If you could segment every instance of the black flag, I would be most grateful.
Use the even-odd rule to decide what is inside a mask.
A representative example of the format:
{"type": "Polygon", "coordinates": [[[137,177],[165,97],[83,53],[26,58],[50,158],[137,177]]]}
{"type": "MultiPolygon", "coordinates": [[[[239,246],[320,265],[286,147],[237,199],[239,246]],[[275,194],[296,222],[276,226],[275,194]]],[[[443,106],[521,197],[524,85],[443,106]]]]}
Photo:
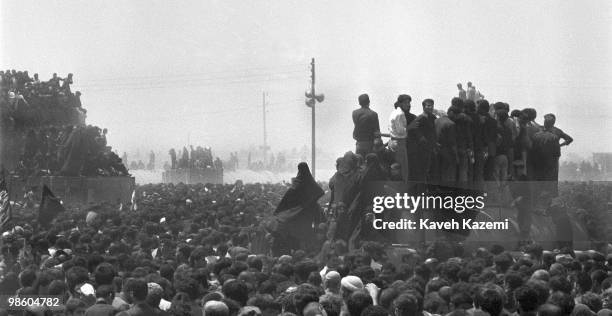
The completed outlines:
{"type": "Polygon", "coordinates": [[[65,210],[60,200],[56,197],[54,195],[48,187],[45,185],[43,185],[42,199],[40,204],[38,221],[41,226],[48,226],[51,222],[56,216],[56,215],[65,210]]]}
{"type": "Polygon", "coordinates": [[[0,183],[0,232],[3,232],[6,225],[10,221],[12,217],[12,211],[10,203],[8,191],[4,178],[0,183]]]}

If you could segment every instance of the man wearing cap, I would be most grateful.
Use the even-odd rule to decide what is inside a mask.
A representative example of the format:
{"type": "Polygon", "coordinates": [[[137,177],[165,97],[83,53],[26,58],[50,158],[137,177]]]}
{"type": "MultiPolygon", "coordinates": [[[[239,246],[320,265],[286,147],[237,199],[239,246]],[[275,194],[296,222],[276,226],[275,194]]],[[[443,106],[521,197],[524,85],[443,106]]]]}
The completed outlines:
{"type": "Polygon", "coordinates": [[[408,161],[406,140],[407,134],[407,119],[405,113],[410,111],[411,96],[402,93],[398,98],[394,105],[395,109],[391,113],[389,120],[390,121],[389,128],[389,132],[392,140],[389,142],[389,146],[395,153],[395,162],[400,163],[402,178],[406,182],[408,179],[408,161]]]}
{"type": "Polygon", "coordinates": [[[325,293],[328,294],[339,294],[340,292],[340,285],[341,278],[340,274],[336,271],[330,271],[325,274],[324,281],[325,293]]]}
{"type": "Polygon", "coordinates": [[[370,100],[368,94],[363,94],[358,97],[360,108],[353,111],[352,116],[354,124],[353,138],[356,140],[356,153],[361,155],[364,157],[373,150],[374,139],[380,137],[380,130],[378,118],[378,114],[370,109],[370,100]]]}

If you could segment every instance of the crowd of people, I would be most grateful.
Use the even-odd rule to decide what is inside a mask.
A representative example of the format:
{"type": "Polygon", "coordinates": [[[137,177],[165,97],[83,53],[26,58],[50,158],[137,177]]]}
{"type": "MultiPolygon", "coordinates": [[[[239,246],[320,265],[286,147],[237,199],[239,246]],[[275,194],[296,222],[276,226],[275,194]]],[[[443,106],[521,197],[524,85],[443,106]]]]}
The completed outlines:
{"type": "Polygon", "coordinates": [[[107,130],[94,126],[76,126],[68,125],[61,127],[46,127],[28,130],[23,141],[23,149],[18,167],[14,170],[15,174],[23,177],[52,175],[65,176],[128,176],[129,174],[118,155],[112,151],[106,140],[107,130]]]}
{"type": "MultiPolygon", "coordinates": [[[[36,221],[36,205],[15,203],[14,217],[1,237],[0,293],[20,298],[52,296],[61,298],[57,308],[30,305],[17,312],[0,304],[0,313],[31,315],[123,315],[290,316],[459,316],[470,315],[563,316],[612,315],[612,255],[602,251],[574,251],[569,244],[548,252],[532,241],[513,251],[500,245],[472,249],[458,241],[441,239],[408,250],[389,247],[393,237],[371,230],[371,196],[366,187],[375,182],[391,180],[404,183],[453,185],[478,189],[485,180],[493,180],[501,186],[509,179],[557,182],[559,147],[571,143],[571,138],[554,127],[554,115],[545,115],[544,127],[535,123],[536,113],[534,108],[511,112],[507,103],[498,102],[491,107],[481,94],[476,103],[467,89],[466,94],[453,99],[446,115],[434,115],[434,100],[423,100],[423,115],[410,114],[411,96],[399,95],[389,122],[389,134],[381,133],[377,114],[369,109],[369,96],[359,96],[360,109],[354,112],[356,150],[339,158],[327,193],[313,177],[306,163],[299,163],[297,175],[289,184],[184,185],[160,184],[141,186],[133,194],[131,206],[104,204],[87,207],[69,207],[49,223],[36,221]]],[[[85,162],[92,153],[106,147],[105,133],[94,127],[84,126],[57,130],[54,144],[63,160],[42,159],[38,162],[60,166],[59,173],[69,175],[92,169],[85,162]]],[[[170,149],[171,169],[222,168],[208,148],[183,148],[180,153],[170,149]]],[[[27,157],[50,156],[49,144],[39,131],[27,134],[27,157]]],[[[545,196],[554,201],[558,186],[542,186],[536,194],[531,189],[517,208],[530,211],[530,201],[545,196]]]]}
{"type": "Polygon", "coordinates": [[[22,130],[48,125],[71,125],[84,124],[86,112],[81,103],[81,93],[77,91],[73,93],[70,86],[73,82],[73,74],[69,74],[64,78],[59,77],[55,72],[48,81],[41,81],[37,73],[30,77],[28,71],[18,71],[12,70],[0,71],[0,119],[5,130],[13,129],[22,130]]]}
{"type": "Polygon", "coordinates": [[[353,112],[354,129],[353,136],[357,143],[355,153],[364,158],[369,154],[374,152],[376,147],[385,147],[390,156],[383,167],[387,173],[395,162],[404,181],[459,183],[480,183],[484,181],[494,181],[504,185],[508,179],[520,179],[539,181],[558,181],[560,148],[570,144],[574,139],[555,126],[556,118],[552,113],[544,115],[544,125],[536,123],[537,113],[533,108],[511,111],[508,103],[496,102],[491,106],[485,98],[475,102],[460,92],[460,96],[452,99],[445,113],[434,111],[434,100],[426,99],[422,101],[423,111],[418,116],[410,112],[412,99],[409,95],[403,94],[399,96],[388,121],[388,134],[381,133],[378,115],[369,108],[370,103],[368,94],[359,95],[360,108],[353,112]],[[391,137],[387,145],[382,142],[381,136],[391,137]]]}
{"type": "Polygon", "coordinates": [[[205,147],[198,146],[195,148],[191,145],[189,150],[185,147],[177,153],[177,151],[173,148],[169,150],[170,159],[170,163],[167,167],[170,169],[202,169],[213,168],[217,170],[223,170],[223,164],[220,158],[213,159],[212,151],[210,147],[205,147]]]}
{"type": "MultiPolygon", "coordinates": [[[[469,83],[467,93],[458,83],[459,95],[451,100],[446,112],[436,111],[433,99],[423,99],[422,112],[418,115],[411,113],[412,96],[405,94],[399,95],[388,121],[388,133],[382,133],[377,113],[370,109],[370,100],[366,93],[358,97],[360,108],[352,112],[354,126],[353,137],[356,142],[355,152],[348,152],[337,161],[337,172],[330,181],[330,188],[338,187],[338,198],[331,202],[337,205],[338,216],[345,219],[362,212],[354,208],[364,203],[356,203],[361,189],[367,182],[393,180],[409,184],[412,195],[427,194],[441,185],[458,193],[462,189],[484,190],[502,200],[510,194],[519,213],[518,219],[522,240],[528,241],[531,224],[531,212],[534,207],[542,207],[557,219],[559,227],[567,226],[568,219],[555,200],[558,194],[559,159],[562,147],[571,144],[574,139],[555,126],[556,118],[553,113],[545,114],[543,126],[536,122],[537,112],[532,108],[511,111],[509,103],[497,102],[492,105],[469,83]],[[366,165],[365,170],[360,170],[359,165],[366,165]],[[381,137],[389,137],[386,144],[381,137]]],[[[341,229],[348,238],[363,219],[353,219],[348,228],[341,229]]],[[[346,219],[337,222],[346,223],[346,219]]]]}
{"type": "Polygon", "coordinates": [[[23,210],[16,213],[11,230],[2,234],[0,295],[61,297],[61,305],[54,310],[30,305],[23,315],[190,315],[249,316],[262,315],[306,316],[317,315],[412,315],[422,316],[435,315],[612,315],[612,257],[596,251],[573,251],[569,249],[546,251],[536,244],[527,245],[519,251],[509,251],[498,245],[470,250],[457,243],[437,241],[422,249],[393,252],[378,242],[364,241],[358,249],[349,250],[345,242],[325,234],[325,224],[315,227],[317,236],[303,243],[310,245],[294,251],[275,253],[275,222],[268,219],[294,207],[293,188],[307,188],[318,199],[322,193],[315,189],[305,165],[301,164],[298,174],[288,191],[286,184],[186,185],[157,184],[139,187],[133,202],[139,206],[131,209],[105,204],[89,208],[70,208],[59,214],[51,226],[36,223],[34,211],[23,210]]]}
{"type": "Polygon", "coordinates": [[[82,106],[79,91],[72,93],[73,74],[68,74],[64,79],[55,74],[47,81],[41,81],[36,73],[31,78],[28,71],[5,70],[0,72],[0,136],[3,146],[2,159],[13,174],[24,177],[52,175],[71,176],[122,176],[129,175],[120,158],[107,145],[106,136],[107,130],[85,124],[85,110],[82,106]]]}

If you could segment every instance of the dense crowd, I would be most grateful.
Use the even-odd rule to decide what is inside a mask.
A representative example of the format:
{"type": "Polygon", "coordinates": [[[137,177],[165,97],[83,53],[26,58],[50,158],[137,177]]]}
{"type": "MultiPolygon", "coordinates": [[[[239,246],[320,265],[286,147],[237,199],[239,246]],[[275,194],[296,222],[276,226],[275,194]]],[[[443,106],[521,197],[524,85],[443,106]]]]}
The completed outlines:
{"type": "Polygon", "coordinates": [[[212,151],[210,147],[205,148],[200,146],[195,147],[191,146],[189,150],[185,147],[177,153],[177,151],[173,148],[169,150],[170,160],[170,164],[168,167],[171,169],[202,169],[213,168],[217,170],[223,170],[223,164],[220,158],[213,159],[212,151]]]}
{"type": "MultiPolygon", "coordinates": [[[[57,216],[52,225],[35,222],[35,206],[15,212],[14,228],[2,236],[0,293],[24,297],[28,295],[60,295],[63,303],[56,315],[111,315],[123,311],[122,315],[306,315],[423,315],[606,315],[612,314],[612,257],[595,251],[573,251],[569,249],[545,251],[535,243],[511,252],[498,245],[470,250],[457,243],[436,241],[422,249],[394,251],[378,242],[364,241],[359,248],[349,251],[346,242],[326,236],[325,225],[317,226],[316,238],[308,241],[311,246],[285,253],[271,253],[275,237],[270,232],[268,219],[282,202],[287,186],[283,184],[243,184],[238,182],[234,185],[149,185],[138,188],[132,209],[105,204],[87,208],[70,208],[57,216]]],[[[30,307],[26,315],[44,315],[43,308],[30,307]]]]}
{"type": "Polygon", "coordinates": [[[86,111],[81,104],[81,93],[77,91],[73,93],[70,86],[73,82],[73,75],[69,74],[64,78],[58,77],[56,73],[47,81],[41,81],[36,73],[31,78],[28,71],[18,71],[12,70],[0,71],[0,117],[4,130],[16,129],[21,130],[49,125],[71,125],[84,124],[86,111]]]}
{"type": "Polygon", "coordinates": [[[107,143],[106,136],[108,130],[93,126],[75,126],[70,125],[62,127],[47,127],[28,130],[23,143],[23,150],[18,166],[14,172],[18,175],[25,177],[32,176],[57,175],[64,176],[128,176],[128,172],[118,156],[107,143]]]}

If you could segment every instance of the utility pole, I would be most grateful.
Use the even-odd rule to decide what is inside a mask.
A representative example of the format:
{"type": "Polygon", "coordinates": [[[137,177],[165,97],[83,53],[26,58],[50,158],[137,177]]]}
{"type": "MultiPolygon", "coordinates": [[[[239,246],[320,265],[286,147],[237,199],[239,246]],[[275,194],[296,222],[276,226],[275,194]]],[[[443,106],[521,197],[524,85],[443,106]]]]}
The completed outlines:
{"type": "Polygon", "coordinates": [[[266,92],[263,92],[263,100],[262,104],[263,116],[263,153],[264,157],[263,159],[264,165],[268,166],[267,165],[267,152],[268,148],[267,141],[266,117],[266,92]]]}
{"type": "Polygon", "coordinates": [[[315,177],[316,171],[316,155],[315,128],[315,106],[317,102],[323,102],[324,98],[324,94],[316,95],[315,92],[315,60],[313,57],[311,60],[311,87],[310,92],[306,92],[305,95],[307,99],[305,103],[309,107],[311,108],[311,121],[312,125],[311,138],[312,141],[311,146],[311,151],[312,155],[311,162],[311,168],[313,177],[315,177]]]}

